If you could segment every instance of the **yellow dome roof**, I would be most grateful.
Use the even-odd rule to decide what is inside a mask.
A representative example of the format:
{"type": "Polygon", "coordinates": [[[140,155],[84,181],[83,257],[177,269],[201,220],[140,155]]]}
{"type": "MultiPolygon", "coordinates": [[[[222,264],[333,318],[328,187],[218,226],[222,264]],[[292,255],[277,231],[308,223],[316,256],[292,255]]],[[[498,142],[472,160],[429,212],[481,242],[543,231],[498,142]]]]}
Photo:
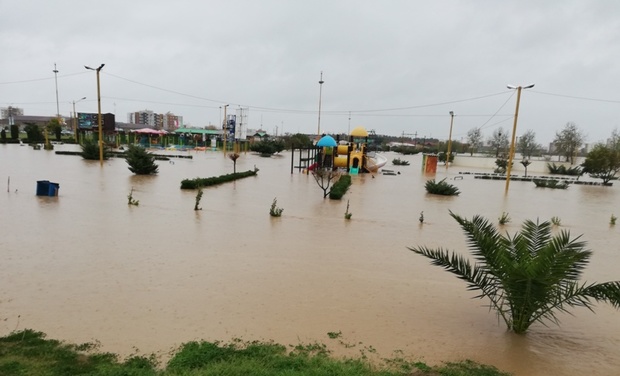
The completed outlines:
{"type": "Polygon", "coordinates": [[[368,133],[364,127],[359,126],[359,127],[354,128],[351,132],[350,135],[356,137],[368,137],[368,133]]]}

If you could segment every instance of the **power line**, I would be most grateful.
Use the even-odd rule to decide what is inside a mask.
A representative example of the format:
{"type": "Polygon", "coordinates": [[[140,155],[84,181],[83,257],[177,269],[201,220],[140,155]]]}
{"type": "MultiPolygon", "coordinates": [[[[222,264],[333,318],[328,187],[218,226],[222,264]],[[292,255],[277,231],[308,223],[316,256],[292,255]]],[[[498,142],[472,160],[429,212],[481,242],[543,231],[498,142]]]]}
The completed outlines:
{"type": "Polygon", "coordinates": [[[229,103],[221,100],[216,100],[197,96],[163,88],[156,86],[139,82],[134,80],[129,79],[116,75],[109,73],[104,73],[109,76],[110,76],[129,82],[139,85],[144,86],[158,90],[183,96],[212,102],[217,103],[229,103]]]}
{"type": "Polygon", "coordinates": [[[613,103],[620,103],[620,100],[615,100],[599,99],[586,97],[574,96],[559,94],[543,92],[533,90],[529,90],[530,92],[544,95],[560,97],[574,99],[592,101],[598,102],[613,103]]]}
{"type": "MultiPolygon", "coordinates": [[[[510,90],[513,92],[511,94],[506,100],[491,117],[483,124],[479,127],[478,127],[481,131],[485,126],[485,125],[491,121],[497,114],[508,102],[514,95],[515,91],[514,90],[510,90]]],[[[507,120],[508,119],[503,119],[505,120],[500,121],[500,123],[507,120]]],[[[499,123],[496,123],[492,125],[495,125],[499,123]]]]}
{"type": "MultiPolygon", "coordinates": [[[[17,84],[35,82],[52,80],[56,78],[54,77],[48,77],[44,78],[30,79],[26,80],[12,81],[0,82],[0,85],[6,85],[17,84]]],[[[82,73],[84,72],[80,72],[78,73],[73,73],[62,75],[58,75],[60,78],[73,76],[78,75],[85,74],[88,72],[82,73]]]]}

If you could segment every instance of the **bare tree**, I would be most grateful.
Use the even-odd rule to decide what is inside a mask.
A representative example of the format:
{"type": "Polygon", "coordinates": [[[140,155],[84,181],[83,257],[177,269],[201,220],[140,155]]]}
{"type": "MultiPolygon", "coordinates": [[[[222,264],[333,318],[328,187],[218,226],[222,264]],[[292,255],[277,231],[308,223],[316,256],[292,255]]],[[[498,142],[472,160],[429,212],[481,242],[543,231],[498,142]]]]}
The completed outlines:
{"type": "Polygon", "coordinates": [[[472,155],[479,148],[482,146],[482,134],[480,128],[475,127],[468,131],[467,135],[468,145],[469,143],[470,155],[472,155]]]}
{"type": "Polygon", "coordinates": [[[568,122],[560,132],[556,132],[556,136],[553,142],[559,154],[565,157],[568,163],[570,160],[571,165],[575,163],[575,158],[580,148],[583,144],[585,140],[585,136],[581,130],[577,126],[574,122],[568,122]]]}
{"type": "Polygon", "coordinates": [[[495,151],[495,158],[499,157],[500,153],[507,149],[509,143],[508,138],[508,134],[500,127],[494,131],[491,137],[488,141],[489,146],[495,151]]]}
{"type": "Polygon", "coordinates": [[[620,133],[619,131],[616,127],[612,132],[611,137],[608,139],[607,144],[611,149],[616,151],[620,151],[620,133]]]}
{"type": "Polygon", "coordinates": [[[541,145],[536,143],[536,133],[532,130],[527,130],[519,139],[517,146],[517,151],[521,154],[523,158],[531,158],[532,154],[538,150],[542,149],[541,145]]]}
{"type": "Polygon", "coordinates": [[[331,168],[316,168],[312,171],[312,175],[320,188],[323,190],[323,198],[326,198],[329,194],[331,190],[332,183],[338,180],[340,176],[340,172],[336,170],[332,170],[331,168]]]}

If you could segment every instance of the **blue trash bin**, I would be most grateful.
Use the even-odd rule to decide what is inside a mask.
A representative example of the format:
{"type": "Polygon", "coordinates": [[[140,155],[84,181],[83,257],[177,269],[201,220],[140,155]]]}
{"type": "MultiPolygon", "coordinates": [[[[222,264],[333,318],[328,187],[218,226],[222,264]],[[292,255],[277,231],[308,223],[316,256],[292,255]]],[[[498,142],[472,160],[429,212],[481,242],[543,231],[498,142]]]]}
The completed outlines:
{"type": "Polygon", "coordinates": [[[47,180],[42,180],[37,182],[36,196],[48,196],[49,194],[49,188],[50,182],[47,180]]]}
{"type": "Polygon", "coordinates": [[[49,186],[48,196],[53,197],[58,196],[59,186],[59,185],[60,184],[51,182],[50,181],[49,186]]]}
{"type": "Polygon", "coordinates": [[[53,197],[58,196],[59,187],[59,183],[54,183],[47,180],[42,180],[37,182],[36,196],[46,196],[53,197]]]}

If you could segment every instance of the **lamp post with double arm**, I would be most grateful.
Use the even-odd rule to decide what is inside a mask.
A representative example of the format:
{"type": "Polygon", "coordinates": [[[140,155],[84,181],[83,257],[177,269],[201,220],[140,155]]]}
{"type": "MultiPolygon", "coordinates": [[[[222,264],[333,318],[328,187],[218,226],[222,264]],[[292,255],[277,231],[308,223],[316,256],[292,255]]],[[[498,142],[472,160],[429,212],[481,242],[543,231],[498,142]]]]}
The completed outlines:
{"type": "Polygon", "coordinates": [[[517,124],[520,102],[520,98],[522,89],[528,89],[534,87],[535,84],[531,84],[526,86],[522,86],[506,85],[510,89],[517,89],[517,99],[511,140],[508,163],[506,171],[506,178],[505,193],[507,194],[509,189],[511,169],[513,161],[515,145],[516,134],[517,124]]]}
{"type": "Polygon", "coordinates": [[[101,107],[100,84],[100,72],[102,68],[103,68],[105,64],[101,64],[98,68],[92,68],[88,66],[85,66],[86,69],[96,71],[97,85],[97,90],[98,112],[98,126],[99,144],[99,148],[100,166],[103,166],[103,149],[102,120],[101,107]]]}

